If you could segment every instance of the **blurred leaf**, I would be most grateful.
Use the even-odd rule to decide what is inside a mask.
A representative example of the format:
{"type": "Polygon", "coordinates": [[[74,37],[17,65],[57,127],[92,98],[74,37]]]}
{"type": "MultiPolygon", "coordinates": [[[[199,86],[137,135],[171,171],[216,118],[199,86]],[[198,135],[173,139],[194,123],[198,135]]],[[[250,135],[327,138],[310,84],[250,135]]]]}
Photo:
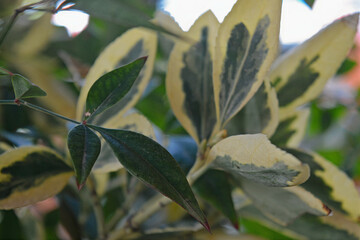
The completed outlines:
{"type": "Polygon", "coordinates": [[[226,216],[231,222],[236,229],[239,229],[239,224],[237,216],[232,198],[232,188],[230,183],[228,174],[222,171],[216,170],[209,170],[200,177],[197,180],[194,184],[193,187],[196,193],[205,200],[212,204],[216,208],[226,216]]]}
{"type": "Polygon", "coordinates": [[[271,81],[277,92],[280,108],[279,114],[281,119],[285,118],[287,113],[293,112],[289,111],[314,99],[322,92],[324,86],[328,79],[334,75],[346,56],[352,46],[357,27],[358,19],[358,14],[356,13],[340,19],[331,24],[307,41],[287,52],[278,58],[272,66],[270,74],[271,81]]]}
{"type": "Polygon", "coordinates": [[[261,224],[261,223],[255,220],[241,218],[241,225],[244,230],[244,232],[256,235],[257,236],[263,237],[266,239],[286,240],[291,240],[294,238],[286,237],[288,236],[282,234],[274,229],[261,224]]]}
{"type": "Polygon", "coordinates": [[[87,126],[82,124],[76,126],[69,132],[68,137],[68,146],[73,163],[77,179],[78,188],[81,189],[90,173],[93,166],[99,155],[101,147],[101,143],[99,137],[87,126]]]}
{"type": "Polygon", "coordinates": [[[8,71],[0,67],[0,76],[3,75],[10,75],[8,71]]]}
{"type": "Polygon", "coordinates": [[[70,167],[63,162],[62,157],[57,154],[52,150],[46,147],[41,147],[34,146],[30,147],[22,147],[12,150],[0,155],[0,167],[1,171],[0,178],[0,209],[9,209],[21,207],[32,204],[50,197],[61,191],[73,174],[70,167]]]}
{"type": "Polygon", "coordinates": [[[348,58],[346,58],[343,62],[339,69],[338,69],[336,74],[339,75],[341,75],[347,73],[352,70],[352,69],[356,67],[357,63],[357,62],[348,58]]]}
{"type": "Polygon", "coordinates": [[[221,169],[230,173],[241,176],[256,182],[264,184],[268,186],[273,186],[282,187],[298,185],[306,181],[309,177],[310,172],[308,164],[303,164],[293,156],[278,148],[269,141],[265,135],[261,134],[241,135],[228,137],[214,145],[211,149],[207,160],[210,168],[214,168],[221,169]]]}
{"type": "Polygon", "coordinates": [[[86,113],[91,114],[88,121],[94,116],[104,111],[112,106],[122,99],[130,89],[137,78],[140,72],[146,61],[147,57],[143,57],[127,65],[123,66],[108,73],[99,78],[92,86],[89,91],[86,101],[86,113]]]}
{"type": "Polygon", "coordinates": [[[205,217],[199,206],[191,189],[185,175],[176,161],[163,147],[153,140],[141,134],[124,130],[107,129],[95,126],[90,126],[100,133],[109,144],[120,162],[130,173],[159,191],[176,202],[185,209],[207,229],[209,230],[209,226],[205,217]]]}
{"type": "Polygon", "coordinates": [[[14,90],[16,99],[27,98],[46,96],[46,93],[40,88],[34,84],[24,77],[18,74],[15,74],[11,76],[11,79],[14,90]]]}
{"type": "Polygon", "coordinates": [[[181,136],[173,135],[175,136],[168,136],[170,137],[166,140],[168,143],[166,147],[166,148],[179,164],[183,171],[187,174],[193,165],[195,161],[197,154],[198,147],[195,141],[189,136],[188,135],[184,136],[179,135],[181,136]]]}
{"type": "Polygon", "coordinates": [[[307,5],[312,8],[314,3],[315,3],[315,0],[304,0],[307,5]]]}
{"type": "Polygon", "coordinates": [[[10,210],[6,211],[0,211],[0,215],[1,219],[0,224],[0,239],[25,239],[25,237],[22,228],[21,223],[15,212],[13,210],[10,210]]]}

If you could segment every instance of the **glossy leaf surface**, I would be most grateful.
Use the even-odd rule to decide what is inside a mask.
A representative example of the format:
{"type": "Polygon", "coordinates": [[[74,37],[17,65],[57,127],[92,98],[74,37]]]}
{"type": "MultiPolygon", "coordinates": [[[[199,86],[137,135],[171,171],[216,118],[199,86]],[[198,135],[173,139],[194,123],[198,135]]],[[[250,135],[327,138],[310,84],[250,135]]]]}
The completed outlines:
{"type": "Polygon", "coordinates": [[[71,168],[63,162],[62,157],[47,147],[33,147],[22,147],[12,150],[6,152],[0,156],[0,209],[11,209],[26,206],[46,199],[60,192],[73,174],[71,168]]]}
{"type": "Polygon", "coordinates": [[[228,174],[222,171],[212,169],[204,173],[201,177],[197,179],[193,186],[197,194],[205,200],[212,204],[216,208],[220,211],[230,220],[234,227],[238,229],[238,220],[234,205],[232,198],[232,188],[230,183],[228,174]]]}
{"type": "Polygon", "coordinates": [[[187,180],[185,175],[176,161],[163,147],[153,140],[139,133],[123,130],[106,129],[101,127],[91,126],[94,129],[99,132],[111,147],[120,162],[130,173],[149,185],[153,187],[169,198],[176,202],[186,210],[206,228],[209,229],[207,221],[196,200],[187,180]]]}
{"type": "Polygon", "coordinates": [[[15,74],[11,76],[11,79],[14,90],[15,96],[16,99],[27,98],[46,96],[46,93],[40,88],[34,84],[24,77],[18,74],[15,74]]]}
{"type": "Polygon", "coordinates": [[[239,135],[229,137],[219,142],[211,149],[207,160],[210,168],[218,168],[233,174],[238,175],[257,182],[262,183],[268,186],[276,186],[280,187],[291,186],[300,184],[306,181],[309,177],[309,166],[300,162],[298,159],[273,145],[270,142],[264,134],[254,134],[252,135],[239,135]]]}
{"type": "Polygon", "coordinates": [[[90,173],[93,166],[99,155],[101,147],[101,143],[99,137],[89,128],[85,125],[78,125],[69,132],[68,139],[68,146],[77,178],[77,182],[79,189],[85,184],[86,180],[90,173]]]}
{"type": "Polygon", "coordinates": [[[93,85],[90,89],[86,101],[86,112],[91,114],[89,119],[94,116],[104,111],[112,106],[122,99],[125,95],[130,89],[137,78],[140,72],[146,61],[147,57],[143,57],[127,65],[123,66],[108,73],[99,78],[93,85]]]}

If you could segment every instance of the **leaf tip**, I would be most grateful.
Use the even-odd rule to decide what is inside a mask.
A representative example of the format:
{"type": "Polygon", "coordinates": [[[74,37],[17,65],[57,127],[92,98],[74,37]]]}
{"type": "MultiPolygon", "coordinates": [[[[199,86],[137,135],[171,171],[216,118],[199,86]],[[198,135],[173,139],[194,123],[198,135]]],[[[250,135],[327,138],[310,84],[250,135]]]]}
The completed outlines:
{"type": "Polygon", "coordinates": [[[148,57],[149,56],[145,56],[138,58],[142,60],[145,62],[147,61],[148,57]]]}
{"type": "Polygon", "coordinates": [[[78,190],[80,191],[83,187],[85,184],[85,182],[84,182],[80,184],[79,181],[76,181],[78,190]]]}
{"type": "Polygon", "coordinates": [[[233,227],[237,230],[239,230],[239,222],[237,221],[233,222],[232,223],[233,227]]]}
{"type": "Polygon", "coordinates": [[[202,223],[202,224],[209,233],[212,234],[210,225],[209,224],[207,220],[204,220],[206,221],[202,223]]]}
{"type": "Polygon", "coordinates": [[[332,210],[327,206],[324,204],[323,203],[323,208],[327,215],[328,216],[332,216],[333,214],[332,210]]]}

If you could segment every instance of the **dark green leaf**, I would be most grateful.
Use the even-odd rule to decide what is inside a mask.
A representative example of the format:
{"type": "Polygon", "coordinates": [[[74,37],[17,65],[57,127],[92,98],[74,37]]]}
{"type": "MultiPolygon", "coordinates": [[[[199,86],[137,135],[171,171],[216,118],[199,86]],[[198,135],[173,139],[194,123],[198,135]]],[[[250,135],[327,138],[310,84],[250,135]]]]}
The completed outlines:
{"type": "Polygon", "coordinates": [[[18,217],[17,216],[13,210],[8,210],[10,211],[1,211],[0,214],[1,219],[0,230],[0,239],[24,239],[24,236],[21,224],[18,217]]]}
{"type": "Polygon", "coordinates": [[[350,71],[357,65],[356,61],[352,60],[347,58],[347,59],[344,60],[344,61],[338,70],[336,74],[339,75],[344,74],[350,71]]]}
{"type": "Polygon", "coordinates": [[[68,146],[77,178],[77,181],[79,189],[85,184],[87,178],[90,173],[93,166],[100,152],[101,147],[101,143],[99,137],[89,128],[85,125],[78,125],[71,130],[68,136],[68,146]]]}
{"type": "Polygon", "coordinates": [[[206,228],[209,229],[209,226],[205,217],[199,206],[182,170],[175,160],[161,145],[149,138],[139,133],[123,130],[107,129],[91,125],[91,127],[100,133],[109,144],[120,162],[130,173],[159,191],[163,194],[176,202],[186,210],[206,228]]]}
{"type": "Polygon", "coordinates": [[[312,8],[314,3],[315,3],[315,0],[304,0],[307,5],[312,8]]]}
{"type": "Polygon", "coordinates": [[[104,75],[97,80],[90,89],[86,101],[86,112],[91,114],[92,117],[100,113],[109,108],[121,100],[124,96],[130,89],[137,78],[140,72],[146,61],[147,57],[143,57],[136,60],[131,63],[114,70],[104,75]]]}
{"type": "Polygon", "coordinates": [[[216,208],[224,214],[230,220],[234,227],[238,229],[238,220],[233,201],[232,196],[232,191],[231,186],[229,180],[228,174],[222,171],[218,170],[209,170],[199,178],[195,183],[193,187],[197,194],[212,204],[216,208]]]}
{"type": "Polygon", "coordinates": [[[46,96],[46,93],[40,88],[34,84],[24,77],[18,74],[11,75],[11,79],[16,99],[27,98],[46,96]]]}

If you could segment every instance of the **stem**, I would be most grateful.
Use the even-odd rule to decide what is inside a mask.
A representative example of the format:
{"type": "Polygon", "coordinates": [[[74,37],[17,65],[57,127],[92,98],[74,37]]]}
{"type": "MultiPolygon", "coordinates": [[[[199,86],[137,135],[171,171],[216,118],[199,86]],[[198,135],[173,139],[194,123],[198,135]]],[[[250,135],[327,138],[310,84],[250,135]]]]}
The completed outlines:
{"type": "Polygon", "coordinates": [[[0,105],[22,105],[32,109],[46,114],[49,115],[57,117],[67,121],[69,121],[76,124],[82,124],[79,122],[61,115],[46,109],[30,103],[23,100],[18,100],[17,104],[14,100],[0,100],[0,105]]]}
{"type": "Polygon", "coordinates": [[[19,13],[20,12],[16,11],[15,12],[11,17],[11,18],[3,31],[0,37],[0,47],[3,42],[9,31],[15,22],[16,19],[19,13]]]}
{"type": "Polygon", "coordinates": [[[90,190],[90,194],[93,202],[94,211],[97,223],[98,237],[98,239],[103,240],[107,239],[106,238],[106,236],[105,223],[104,216],[102,208],[100,201],[100,199],[96,191],[96,186],[93,177],[90,177],[88,180],[88,186],[90,190]]]}

